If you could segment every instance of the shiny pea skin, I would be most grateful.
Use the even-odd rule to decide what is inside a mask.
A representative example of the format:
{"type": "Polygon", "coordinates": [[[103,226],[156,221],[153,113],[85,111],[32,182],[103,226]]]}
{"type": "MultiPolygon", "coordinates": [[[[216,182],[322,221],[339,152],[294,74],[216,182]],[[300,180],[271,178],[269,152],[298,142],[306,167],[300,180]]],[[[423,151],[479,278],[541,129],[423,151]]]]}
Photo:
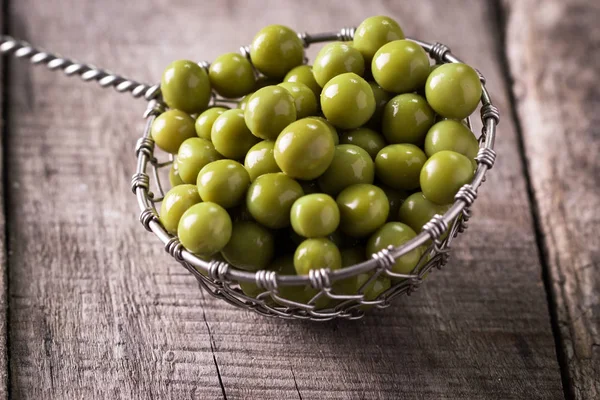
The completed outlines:
{"type": "Polygon", "coordinates": [[[451,151],[443,150],[432,155],[423,166],[420,175],[420,181],[421,189],[425,197],[435,203],[441,205],[452,203],[457,192],[464,185],[470,182],[474,174],[473,164],[468,158],[461,154],[451,151]]]}
{"type": "Polygon", "coordinates": [[[223,107],[211,107],[200,114],[196,120],[195,124],[195,128],[197,136],[204,139],[211,141],[211,132],[214,121],[224,112],[228,110],[223,107]]]}
{"type": "Polygon", "coordinates": [[[294,31],[286,26],[278,25],[269,25],[258,32],[254,38],[250,46],[250,56],[253,64],[261,73],[270,78],[282,79],[292,68],[302,64],[304,56],[304,50],[303,43],[294,31]]]}
{"type": "Polygon", "coordinates": [[[394,189],[386,185],[379,185],[384,191],[389,202],[390,209],[388,218],[388,222],[395,221],[398,219],[398,213],[401,206],[408,196],[407,191],[394,189]]]}
{"type": "Polygon", "coordinates": [[[382,131],[388,143],[392,144],[401,143],[407,143],[418,144],[422,142],[426,135],[430,127],[434,124],[435,116],[434,112],[423,97],[417,94],[408,93],[399,95],[390,100],[385,107],[383,114],[382,127],[382,131]]]}
{"type": "Polygon", "coordinates": [[[242,98],[238,103],[237,108],[242,110],[245,111],[248,102],[253,93],[250,93],[242,98]]]}
{"type": "Polygon", "coordinates": [[[294,101],[296,112],[296,117],[299,119],[315,115],[318,107],[316,98],[312,90],[307,85],[300,83],[284,82],[277,85],[289,91],[294,99],[294,101]]]}
{"type": "Polygon", "coordinates": [[[326,194],[310,194],[301,197],[295,201],[291,209],[291,222],[293,230],[298,234],[307,238],[324,237],[333,233],[338,227],[340,219],[340,215],[338,207],[334,199],[326,194]]]}
{"type": "Polygon", "coordinates": [[[348,144],[355,145],[365,150],[373,160],[374,160],[379,151],[384,148],[387,144],[383,136],[375,131],[369,128],[362,127],[342,133],[339,140],[341,144],[348,144]]]}
{"type": "Polygon", "coordinates": [[[247,193],[246,200],[246,204],[250,213],[255,220],[267,227],[273,229],[277,229],[284,228],[290,225],[290,213],[293,203],[304,194],[299,183],[283,173],[270,173],[258,177],[251,185],[247,193]]]}
{"type": "Polygon", "coordinates": [[[376,157],[375,162],[375,171],[377,178],[387,185],[395,189],[402,190],[413,190],[418,188],[420,183],[420,173],[427,159],[425,153],[418,147],[412,144],[393,144],[387,146],[380,151],[376,157]]]}
{"type": "Polygon", "coordinates": [[[313,69],[313,73],[316,81],[322,88],[331,79],[336,76],[345,73],[351,72],[362,76],[365,68],[365,63],[362,54],[355,48],[347,43],[339,42],[334,42],[326,45],[320,50],[314,62],[313,69]]]}
{"type": "Polygon", "coordinates": [[[356,184],[345,189],[337,196],[336,201],[340,210],[340,228],[343,233],[353,237],[365,237],[372,233],[386,222],[389,212],[389,202],[383,190],[376,186],[369,184],[356,184]]]}
{"type": "Polygon", "coordinates": [[[344,129],[352,129],[360,127],[367,122],[371,118],[375,111],[375,98],[370,85],[362,78],[356,74],[352,73],[345,73],[336,76],[327,82],[321,94],[321,108],[326,118],[335,126],[344,129]]]}
{"type": "Polygon", "coordinates": [[[422,192],[416,192],[407,197],[398,210],[398,220],[411,227],[416,233],[420,233],[425,223],[429,222],[434,215],[442,215],[450,208],[451,204],[443,205],[439,205],[427,199],[422,192]]]}
{"type": "Polygon", "coordinates": [[[211,85],[217,93],[226,98],[237,98],[245,95],[249,93],[253,90],[255,83],[254,71],[249,61],[242,55],[235,53],[227,53],[217,57],[211,64],[209,70],[209,77],[211,85]]]}
{"type": "Polygon", "coordinates": [[[290,92],[281,86],[267,86],[256,91],[249,99],[244,112],[244,116],[246,124],[254,136],[267,140],[276,140],[279,135],[284,128],[297,119],[296,104],[294,98],[290,92]]]}
{"type": "MultiPolygon", "coordinates": [[[[388,222],[374,233],[368,240],[366,248],[366,255],[369,257],[381,250],[390,246],[398,247],[413,239],[417,236],[416,232],[408,225],[398,222],[388,222]]],[[[418,247],[397,259],[391,269],[393,273],[406,274],[410,274],[418,263],[423,252],[422,248],[418,247]]]]}
{"type": "Polygon", "coordinates": [[[231,239],[223,249],[221,253],[226,260],[234,266],[247,271],[256,271],[266,268],[272,260],[274,253],[274,239],[272,233],[267,229],[255,222],[251,221],[246,221],[242,222],[237,222],[233,224],[231,239]]]}
{"type": "Polygon", "coordinates": [[[202,112],[209,104],[211,93],[211,87],[208,75],[204,69],[192,61],[184,60],[178,60],[170,64],[165,70],[162,76],[161,85],[161,93],[164,100],[170,109],[177,109],[190,114],[202,112]]]}
{"type": "Polygon", "coordinates": [[[341,268],[341,255],[337,246],[327,239],[320,238],[306,240],[299,245],[294,255],[294,267],[298,275],[307,275],[310,270],[325,268],[332,270],[336,270],[341,268]]]}
{"type": "Polygon", "coordinates": [[[179,149],[177,157],[175,161],[180,176],[184,183],[195,184],[200,171],[204,166],[214,161],[221,159],[222,157],[215,149],[214,145],[210,141],[196,137],[194,137],[183,142],[179,149]]]}
{"type": "Polygon", "coordinates": [[[409,93],[423,88],[430,72],[430,65],[427,53],[417,44],[408,40],[396,40],[383,45],[376,53],[372,61],[371,68],[372,73],[375,80],[384,90],[394,93],[409,93]]]}
{"type": "Polygon", "coordinates": [[[430,128],[425,139],[425,144],[424,148],[425,152],[429,157],[438,152],[444,150],[454,151],[464,155],[473,161],[479,152],[479,145],[477,140],[471,131],[461,122],[453,120],[444,120],[437,123],[430,128]]]}
{"type": "Polygon", "coordinates": [[[319,186],[323,192],[335,196],[341,192],[345,188],[354,184],[363,183],[372,184],[374,179],[374,164],[372,159],[368,153],[363,149],[357,146],[350,144],[343,144],[336,146],[333,159],[327,170],[318,179],[319,186]]]}
{"type": "Polygon", "coordinates": [[[316,81],[313,74],[312,67],[308,65],[301,65],[294,68],[288,72],[284,78],[283,82],[293,82],[302,83],[308,86],[312,90],[315,95],[316,99],[318,99],[320,95],[321,91],[321,87],[316,81]]]}
{"type": "Polygon", "coordinates": [[[392,95],[384,90],[375,82],[369,82],[374,94],[376,107],[373,115],[369,121],[367,122],[367,126],[376,130],[380,129],[382,122],[383,113],[386,105],[392,97],[392,95]]]}
{"type": "Polygon", "coordinates": [[[353,45],[363,56],[366,61],[370,63],[378,49],[389,42],[405,38],[403,31],[397,22],[391,18],[386,16],[374,16],[366,19],[357,27],[354,36],[353,45]]]}
{"type": "Polygon", "coordinates": [[[461,120],[466,118],[474,112],[481,98],[482,93],[482,89],[478,74],[473,68],[465,64],[457,63],[449,63],[441,65],[432,72],[427,79],[425,90],[427,101],[435,112],[446,118],[461,120]]]}
{"type": "Polygon", "coordinates": [[[197,255],[209,256],[222,250],[229,241],[232,233],[232,223],[227,211],[217,204],[209,202],[201,202],[191,207],[184,213],[179,222],[177,231],[181,244],[189,251],[197,255]]]}
{"type": "Polygon", "coordinates": [[[194,125],[194,120],[185,112],[178,110],[169,110],[158,116],[153,122],[151,128],[151,136],[158,147],[167,152],[173,154],[177,154],[179,147],[185,140],[196,136],[194,125]]]}
{"type": "Polygon", "coordinates": [[[170,168],[169,175],[169,180],[171,187],[174,187],[180,185],[184,183],[180,176],[179,177],[179,172],[177,168],[176,159],[172,164],[170,168]]]}
{"type": "Polygon", "coordinates": [[[227,158],[235,160],[243,160],[249,149],[259,141],[249,130],[244,120],[244,112],[238,109],[233,109],[224,112],[214,122],[211,132],[211,138],[215,148],[220,154],[227,158]]]}
{"type": "Polygon", "coordinates": [[[225,208],[230,208],[240,205],[244,200],[246,192],[250,184],[250,178],[244,166],[233,160],[219,160],[210,163],[201,169],[197,177],[197,182],[198,192],[203,201],[209,201],[220,205],[225,208]]]}
{"type": "Polygon", "coordinates": [[[281,172],[281,171],[276,162],[274,156],[274,150],[275,142],[271,141],[262,141],[253,146],[246,155],[244,165],[250,177],[251,181],[253,181],[260,176],[268,173],[281,172]]]}
{"type": "Polygon", "coordinates": [[[327,119],[320,116],[314,116],[312,117],[307,117],[309,118],[318,120],[322,122],[327,126],[329,130],[334,143],[336,146],[340,143],[339,140],[339,136],[336,129],[327,119]]]}
{"type": "Polygon", "coordinates": [[[306,118],[294,122],[286,127],[278,137],[275,143],[274,154],[275,159],[278,165],[284,173],[293,178],[305,180],[311,180],[316,178],[323,174],[330,165],[333,159],[335,148],[331,134],[328,127],[322,122],[313,118],[306,118]]]}
{"type": "Polygon", "coordinates": [[[200,196],[199,196],[195,185],[181,184],[168,191],[161,204],[160,219],[161,222],[167,231],[172,234],[176,234],[178,225],[181,218],[185,211],[195,204],[201,202],[200,196]]]}

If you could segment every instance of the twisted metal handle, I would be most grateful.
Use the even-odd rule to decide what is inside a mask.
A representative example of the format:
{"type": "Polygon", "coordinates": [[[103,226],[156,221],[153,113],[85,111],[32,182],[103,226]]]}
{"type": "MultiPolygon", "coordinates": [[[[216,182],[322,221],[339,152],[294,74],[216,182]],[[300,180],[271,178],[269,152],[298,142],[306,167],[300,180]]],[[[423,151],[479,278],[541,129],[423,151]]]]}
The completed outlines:
{"type": "Polygon", "coordinates": [[[113,87],[117,92],[124,93],[131,93],[134,98],[143,98],[149,101],[157,98],[160,94],[160,88],[158,84],[152,85],[138,82],[113,73],[90,64],[82,63],[50,53],[34,47],[27,42],[10,37],[3,34],[0,38],[0,54],[11,54],[17,58],[28,59],[33,65],[44,65],[51,70],[62,70],[65,75],[70,76],[78,76],[84,81],[89,82],[94,81],[104,88],[113,87]]]}

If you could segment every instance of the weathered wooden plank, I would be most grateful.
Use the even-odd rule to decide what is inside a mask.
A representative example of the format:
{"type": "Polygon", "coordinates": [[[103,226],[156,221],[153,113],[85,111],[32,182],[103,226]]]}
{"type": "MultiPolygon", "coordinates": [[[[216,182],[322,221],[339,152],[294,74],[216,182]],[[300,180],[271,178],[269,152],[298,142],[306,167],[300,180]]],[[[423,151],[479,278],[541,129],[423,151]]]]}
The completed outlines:
{"type": "Polygon", "coordinates": [[[507,13],[507,54],[514,82],[515,104],[521,124],[527,162],[541,233],[545,263],[547,267],[563,353],[565,357],[570,390],[576,399],[600,398],[600,217],[598,213],[600,206],[600,118],[598,112],[600,105],[600,25],[600,3],[591,1],[579,0],[563,0],[540,1],[505,1],[507,13]]]}
{"type": "MultiPolygon", "coordinates": [[[[498,141],[499,160],[481,194],[469,232],[458,245],[449,268],[433,275],[420,292],[360,322],[336,322],[318,325],[266,319],[231,307],[199,292],[193,279],[167,257],[155,240],[143,231],[135,219],[136,206],[127,186],[134,164],[132,148],[140,132],[142,104],[44,71],[13,64],[9,160],[10,202],[16,207],[9,217],[10,235],[11,380],[14,397],[130,397],[303,399],[461,398],[478,399],[562,398],[562,392],[532,226],[513,121],[504,117],[498,141]]],[[[356,24],[367,15],[390,14],[397,18],[412,36],[447,42],[455,52],[485,72],[496,103],[505,111],[509,101],[498,61],[499,48],[494,26],[495,15],[483,1],[423,2],[324,2],[234,1],[228,2],[118,1],[49,1],[21,0],[11,5],[15,34],[46,47],[147,80],[158,77],[165,64],[176,58],[209,59],[248,43],[254,32],[267,23],[282,23],[309,31],[321,31],[356,24]]]]}
{"type": "MultiPolygon", "coordinates": [[[[7,297],[7,259],[6,255],[5,202],[4,196],[5,190],[3,181],[0,185],[0,399],[8,399],[8,356],[6,339],[7,337],[7,315],[6,311],[7,297]]],[[[6,116],[4,114],[6,102],[6,93],[4,61],[0,56],[0,131],[2,134],[0,136],[0,176],[3,176],[4,170],[4,147],[5,143],[4,139],[5,121],[6,116]]],[[[4,2],[0,2],[0,32],[4,32],[4,24],[5,18],[4,2]]]]}
{"type": "MultiPolygon", "coordinates": [[[[6,344],[7,332],[6,314],[7,282],[6,232],[5,205],[4,194],[5,192],[4,181],[0,185],[0,399],[8,399],[8,349],[6,344]]],[[[4,59],[0,56],[0,132],[3,132],[0,136],[0,176],[4,175],[4,133],[6,126],[6,117],[5,112],[7,89],[5,79],[4,59]]],[[[6,10],[4,10],[5,2],[0,2],[0,32],[4,32],[5,14],[6,10]]]]}

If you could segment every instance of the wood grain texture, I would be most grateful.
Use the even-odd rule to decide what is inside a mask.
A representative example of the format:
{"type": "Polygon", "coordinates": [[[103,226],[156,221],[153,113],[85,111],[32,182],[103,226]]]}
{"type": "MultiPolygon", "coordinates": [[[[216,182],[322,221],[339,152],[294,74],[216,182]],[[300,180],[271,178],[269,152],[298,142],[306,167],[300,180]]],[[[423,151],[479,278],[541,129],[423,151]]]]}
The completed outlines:
{"type": "Polygon", "coordinates": [[[532,1],[506,1],[508,22],[507,29],[507,52],[514,83],[516,106],[521,122],[526,154],[542,237],[545,259],[548,267],[562,345],[567,364],[571,390],[576,399],[600,398],[600,213],[600,206],[600,100],[600,2],[571,0],[532,1]]]}
{"type": "MultiPolygon", "coordinates": [[[[133,147],[142,127],[142,103],[42,70],[12,65],[9,170],[9,199],[14,208],[10,215],[10,260],[11,386],[15,398],[69,398],[330,399],[561,399],[562,391],[529,208],[513,122],[506,115],[502,120],[498,141],[499,159],[481,193],[468,234],[459,241],[447,270],[434,274],[418,293],[357,323],[343,321],[317,325],[268,319],[235,309],[198,291],[195,280],[175,264],[136,220],[137,207],[127,185],[134,166],[133,147]]],[[[14,34],[73,57],[106,66],[141,80],[155,81],[166,64],[176,58],[209,59],[248,43],[259,28],[270,23],[282,23],[307,31],[321,31],[357,24],[366,16],[386,13],[397,18],[411,35],[428,40],[440,39],[487,75],[490,90],[501,111],[508,108],[506,83],[498,65],[499,48],[493,11],[481,1],[417,2],[232,1],[198,2],[156,0],[146,1],[21,0],[10,3],[14,34]]]]}
{"type": "MultiPolygon", "coordinates": [[[[7,291],[7,268],[6,245],[6,228],[5,207],[4,195],[5,191],[4,184],[0,184],[0,399],[7,399],[9,391],[8,388],[8,350],[6,341],[7,335],[7,321],[6,317],[7,291]]],[[[0,159],[0,176],[4,178],[4,135],[6,124],[6,117],[4,114],[8,90],[5,83],[5,72],[4,59],[0,56],[0,159]]],[[[4,2],[0,2],[0,32],[4,32],[5,13],[4,2]]]]}
{"type": "MultiPolygon", "coordinates": [[[[6,308],[7,302],[7,267],[6,246],[5,205],[4,196],[5,190],[3,184],[0,184],[0,400],[8,398],[8,362],[7,344],[6,340],[7,336],[7,312],[6,308]]],[[[4,80],[4,60],[0,56],[0,133],[0,173],[0,177],[3,177],[4,169],[4,141],[5,117],[4,113],[5,107],[7,89],[4,80]]],[[[4,32],[4,3],[0,1],[0,32],[4,32]]]]}

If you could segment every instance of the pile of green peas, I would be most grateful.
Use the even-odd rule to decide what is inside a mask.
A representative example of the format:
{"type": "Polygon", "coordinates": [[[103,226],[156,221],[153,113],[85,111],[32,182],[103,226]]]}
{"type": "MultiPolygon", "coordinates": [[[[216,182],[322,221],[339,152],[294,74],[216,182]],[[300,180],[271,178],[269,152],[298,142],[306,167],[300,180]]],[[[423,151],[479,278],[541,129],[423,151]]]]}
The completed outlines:
{"type": "MultiPolygon", "coordinates": [[[[206,259],[221,257],[237,268],[249,271],[268,269],[284,274],[307,274],[312,269],[328,268],[332,271],[359,263],[390,245],[399,246],[416,237],[433,215],[446,212],[460,187],[473,179],[479,141],[463,122],[476,108],[482,93],[477,71],[465,64],[431,65],[429,57],[419,45],[406,39],[399,24],[387,16],[369,17],[357,27],[353,41],[328,43],[320,50],[312,66],[303,64],[305,47],[296,32],[285,26],[271,25],[258,32],[250,47],[250,59],[232,52],[219,56],[207,70],[188,60],[175,61],[164,70],[160,90],[169,109],[155,119],[150,134],[158,147],[175,156],[170,175],[171,187],[161,204],[160,220],[168,232],[178,236],[185,249],[206,259]],[[209,107],[212,91],[225,98],[238,99],[237,108],[209,107]]],[[[425,249],[418,248],[398,259],[391,271],[407,275],[415,268],[425,249]]],[[[336,283],[335,290],[339,294],[353,294],[370,279],[367,273],[336,283]]],[[[310,287],[281,288],[282,297],[306,303],[318,292],[310,287]]],[[[374,299],[391,285],[390,279],[380,276],[363,289],[366,299],[374,299]]],[[[261,291],[253,284],[239,285],[248,296],[257,296],[261,291]]],[[[322,296],[316,306],[326,307],[332,304],[322,296]]]]}

